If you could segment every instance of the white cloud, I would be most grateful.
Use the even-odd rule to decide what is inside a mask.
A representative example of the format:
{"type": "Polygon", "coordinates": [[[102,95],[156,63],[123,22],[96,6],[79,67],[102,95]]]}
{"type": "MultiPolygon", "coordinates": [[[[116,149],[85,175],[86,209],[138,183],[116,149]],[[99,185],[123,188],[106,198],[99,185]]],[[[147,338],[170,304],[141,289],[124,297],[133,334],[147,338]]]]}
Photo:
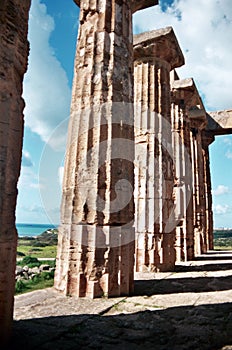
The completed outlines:
{"type": "Polygon", "coordinates": [[[231,208],[230,209],[229,205],[225,204],[226,205],[217,204],[219,205],[215,205],[213,209],[214,213],[218,215],[226,214],[229,213],[231,208]]]}
{"type": "Polygon", "coordinates": [[[224,137],[223,139],[223,143],[230,146],[231,144],[232,146],[232,138],[228,137],[224,137]]]}
{"type": "Polygon", "coordinates": [[[226,186],[222,185],[218,185],[218,187],[214,190],[212,191],[213,195],[217,196],[222,195],[228,193],[229,193],[229,188],[226,186]]]}
{"type": "Polygon", "coordinates": [[[178,71],[181,78],[193,77],[204,100],[207,110],[218,110],[230,108],[232,107],[230,86],[232,77],[231,63],[232,59],[231,41],[232,33],[232,11],[231,0],[175,0],[170,8],[169,6],[165,14],[158,5],[146,10],[137,12],[134,16],[134,29],[139,32],[156,29],[168,26],[172,26],[176,35],[185,58],[186,65],[178,71]]]}
{"type": "Polygon", "coordinates": [[[41,179],[39,179],[38,175],[37,175],[32,167],[28,167],[24,166],[21,168],[21,172],[18,184],[19,191],[22,192],[20,191],[24,192],[30,189],[39,189],[43,188],[43,184],[41,183],[41,179]]]}
{"type": "Polygon", "coordinates": [[[228,150],[225,155],[227,157],[225,158],[232,159],[232,152],[228,150]]]}
{"type": "Polygon", "coordinates": [[[55,27],[53,18],[47,14],[45,5],[41,4],[40,0],[33,0],[30,12],[29,25],[29,32],[30,50],[28,71],[24,80],[24,91],[23,95],[26,102],[25,113],[25,117],[26,125],[34,132],[40,135],[42,140],[49,143],[55,149],[64,147],[66,132],[64,128],[57,133],[55,138],[50,139],[50,135],[56,128],[60,124],[69,116],[70,102],[71,94],[66,73],[58,60],[55,56],[54,51],[49,43],[50,36],[55,27]]]}
{"type": "Polygon", "coordinates": [[[27,151],[23,150],[22,153],[22,167],[32,167],[33,165],[33,163],[31,159],[30,153],[27,151]]]}
{"type": "Polygon", "coordinates": [[[63,179],[64,171],[64,166],[60,166],[58,170],[58,175],[60,187],[62,188],[63,179]]]}

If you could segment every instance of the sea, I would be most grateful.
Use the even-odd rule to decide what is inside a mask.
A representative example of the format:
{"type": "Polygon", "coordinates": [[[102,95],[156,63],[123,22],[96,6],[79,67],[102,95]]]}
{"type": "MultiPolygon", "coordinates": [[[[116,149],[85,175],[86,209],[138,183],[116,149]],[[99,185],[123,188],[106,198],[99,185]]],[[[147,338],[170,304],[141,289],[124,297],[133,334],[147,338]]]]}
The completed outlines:
{"type": "Polygon", "coordinates": [[[28,236],[33,237],[37,236],[41,234],[45,231],[49,229],[53,229],[58,228],[58,225],[46,224],[29,224],[17,223],[16,226],[18,232],[18,236],[21,237],[28,236]]]}

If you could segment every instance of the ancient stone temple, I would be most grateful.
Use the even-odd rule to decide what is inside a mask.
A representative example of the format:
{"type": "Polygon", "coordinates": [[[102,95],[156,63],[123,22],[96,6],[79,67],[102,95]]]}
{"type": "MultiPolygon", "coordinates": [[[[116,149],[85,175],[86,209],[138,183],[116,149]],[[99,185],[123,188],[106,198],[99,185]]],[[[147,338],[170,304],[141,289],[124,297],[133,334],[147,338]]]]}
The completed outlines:
{"type": "Polygon", "coordinates": [[[63,188],[61,216],[61,226],[59,230],[59,236],[55,288],[69,295],[94,297],[107,296],[127,295],[133,291],[134,251],[134,200],[133,196],[134,180],[134,136],[133,93],[133,51],[132,12],[153,5],[156,1],[83,1],[76,1],[80,8],[80,23],[76,56],[70,122],[63,188]]]}
{"type": "Polygon", "coordinates": [[[136,209],[135,213],[136,221],[135,225],[136,231],[136,271],[143,271],[172,270],[175,264],[175,227],[173,207],[173,192],[174,182],[171,122],[171,105],[170,74],[171,70],[184,64],[184,58],[172,28],[168,27],[134,36],[134,69],[135,91],[134,97],[135,119],[135,161],[136,167],[135,174],[135,201],[136,209]]]}
{"type": "MultiPolygon", "coordinates": [[[[55,282],[55,289],[67,295],[82,297],[95,297],[128,295],[133,292],[134,270],[148,272],[173,270],[176,261],[186,261],[213,248],[213,221],[209,155],[209,146],[217,135],[232,134],[232,110],[207,113],[193,79],[179,79],[174,69],[184,64],[184,58],[172,28],[168,27],[134,36],[132,32],[132,13],[157,4],[159,0],[74,0],[80,8],[80,22],[76,55],[63,189],[55,282]]],[[[0,152],[0,344],[9,337],[13,314],[17,233],[15,226],[15,212],[18,180],[22,153],[24,103],[21,96],[23,76],[26,70],[29,47],[27,37],[30,0],[1,0],[0,5],[0,152]]]]}
{"type": "Polygon", "coordinates": [[[20,171],[22,151],[23,129],[23,114],[24,102],[21,97],[23,76],[27,67],[28,50],[29,46],[27,40],[28,18],[28,13],[30,5],[30,0],[26,0],[22,1],[18,0],[11,1],[7,0],[1,0],[0,5],[0,109],[0,331],[0,340],[1,346],[9,334],[13,315],[13,305],[15,278],[16,252],[17,244],[17,233],[15,225],[15,212],[17,193],[17,184],[20,171]]]}

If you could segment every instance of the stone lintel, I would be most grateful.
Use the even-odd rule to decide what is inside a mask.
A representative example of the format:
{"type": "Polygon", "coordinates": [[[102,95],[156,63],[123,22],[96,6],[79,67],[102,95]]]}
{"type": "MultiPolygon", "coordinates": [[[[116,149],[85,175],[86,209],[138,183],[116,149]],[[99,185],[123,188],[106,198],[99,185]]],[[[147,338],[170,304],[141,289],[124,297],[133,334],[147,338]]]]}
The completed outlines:
{"type": "Polygon", "coordinates": [[[135,13],[136,11],[148,8],[152,6],[158,5],[159,1],[160,0],[133,0],[132,3],[132,12],[135,13]]]}
{"type": "Polygon", "coordinates": [[[175,91],[183,91],[183,99],[188,111],[188,116],[190,120],[194,123],[194,127],[202,128],[206,126],[207,121],[205,108],[194,81],[192,78],[185,78],[187,79],[175,80],[172,83],[172,89],[175,96],[175,91]]]}
{"type": "Polygon", "coordinates": [[[208,111],[207,118],[207,123],[206,130],[211,132],[215,135],[221,135],[232,134],[232,110],[221,110],[223,111],[209,112],[208,111]]]}
{"type": "MultiPolygon", "coordinates": [[[[152,6],[158,5],[159,1],[160,0],[132,0],[132,12],[135,13],[136,11],[148,8],[152,6]]],[[[80,7],[81,0],[72,0],[80,7]]]]}
{"type": "Polygon", "coordinates": [[[158,58],[165,61],[169,63],[171,70],[178,67],[182,66],[185,62],[184,57],[172,27],[168,27],[160,29],[151,31],[136,35],[134,35],[134,60],[143,60],[147,58],[158,58]]]}

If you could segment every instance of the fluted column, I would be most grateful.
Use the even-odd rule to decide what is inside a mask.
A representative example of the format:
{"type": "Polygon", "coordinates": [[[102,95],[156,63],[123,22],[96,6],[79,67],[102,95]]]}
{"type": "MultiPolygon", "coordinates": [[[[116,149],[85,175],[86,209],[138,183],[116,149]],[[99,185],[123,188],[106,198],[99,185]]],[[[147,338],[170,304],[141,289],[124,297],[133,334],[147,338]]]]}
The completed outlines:
{"type": "Polygon", "coordinates": [[[175,166],[175,186],[174,190],[175,196],[175,215],[177,224],[176,229],[176,240],[175,244],[176,252],[176,261],[184,261],[191,260],[194,255],[193,217],[192,208],[193,204],[192,191],[192,165],[190,141],[190,121],[188,117],[188,91],[182,80],[177,80],[172,82],[172,121],[173,143],[175,166]]]}
{"type": "Polygon", "coordinates": [[[213,134],[209,132],[205,131],[203,131],[202,136],[203,155],[204,169],[204,179],[205,201],[205,209],[206,233],[207,251],[208,249],[212,250],[214,246],[213,239],[213,220],[212,199],[212,190],[211,181],[210,164],[209,149],[209,145],[213,142],[215,138],[213,134]]]}
{"type": "Polygon", "coordinates": [[[194,82],[191,78],[179,80],[178,77],[172,82],[172,91],[173,101],[172,110],[174,150],[175,158],[180,158],[180,164],[176,159],[176,186],[175,190],[176,198],[176,217],[179,221],[176,232],[176,242],[177,260],[192,260],[194,256],[207,251],[206,217],[205,180],[205,166],[203,153],[202,134],[206,124],[206,114],[205,109],[194,82]]]}
{"type": "Polygon", "coordinates": [[[17,242],[17,233],[15,225],[15,213],[17,194],[17,185],[20,169],[22,152],[23,130],[23,116],[24,102],[22,98],[22,85],[23,77],[27,67],[28,52],[29,47],[27,39],[28,23],[28,16],[30,4],[30,0],[21,1],[19,0],[1,0],[0,7],[0,116],[0,343],[2,346],[9,336],[13,317],[13,306],[15,287],[15,273],[17,242]]]}
{"type": "Polygon", "coordinates": [[[204,163],[202,145],[202,131],[206,124],[206,115],[204,110],[202,110],[201,114],[194,116],[194,110],[191,118],[191,130],[190,134],[191,140],[191,148],[193,164],[192,172],[193,176],[193,206],[194,242],[194,256],[199,255],[207,251],[206,226],[206,219],[205,215],[206,207],[205,197],[204,178],[204,163]]]}
{"type": "Polygon", "coordinates": [[[175,232],[175,227],[173,207],[173,191],[174,181],[170,110],[171,106],[170,95],[170,70],[184,64],[183,56],[172,28],[168,27],[163,29],[141,34],[134,37],[134,59],[135,103],[135,200],[136,214],[135,218],[136,236],[136,271],[144,271],[173,270],[175,262],[175,252],[174,248],[175,232]]]}
{"type": "MultiPolygon", "coordinates": [[[[80,7],[80,22],[77,47],[68,140],[63,186],[63,191],[61,209],[61,225],[59,229],[59,237],[57,259],[57,267],[55,277],[55,287],[66,294],[84,297],[116,296],[130,293],[133,289],[134,243],[134,201],[133,197],[134,177],[134,130],[133,107],[133,57],[132,12],[134,8],[135,1],[99,0],[82,0],[77,2],[80,7]]],[[[146,6],[148,1],[141,1],[141,8],[146,6]]]]}

